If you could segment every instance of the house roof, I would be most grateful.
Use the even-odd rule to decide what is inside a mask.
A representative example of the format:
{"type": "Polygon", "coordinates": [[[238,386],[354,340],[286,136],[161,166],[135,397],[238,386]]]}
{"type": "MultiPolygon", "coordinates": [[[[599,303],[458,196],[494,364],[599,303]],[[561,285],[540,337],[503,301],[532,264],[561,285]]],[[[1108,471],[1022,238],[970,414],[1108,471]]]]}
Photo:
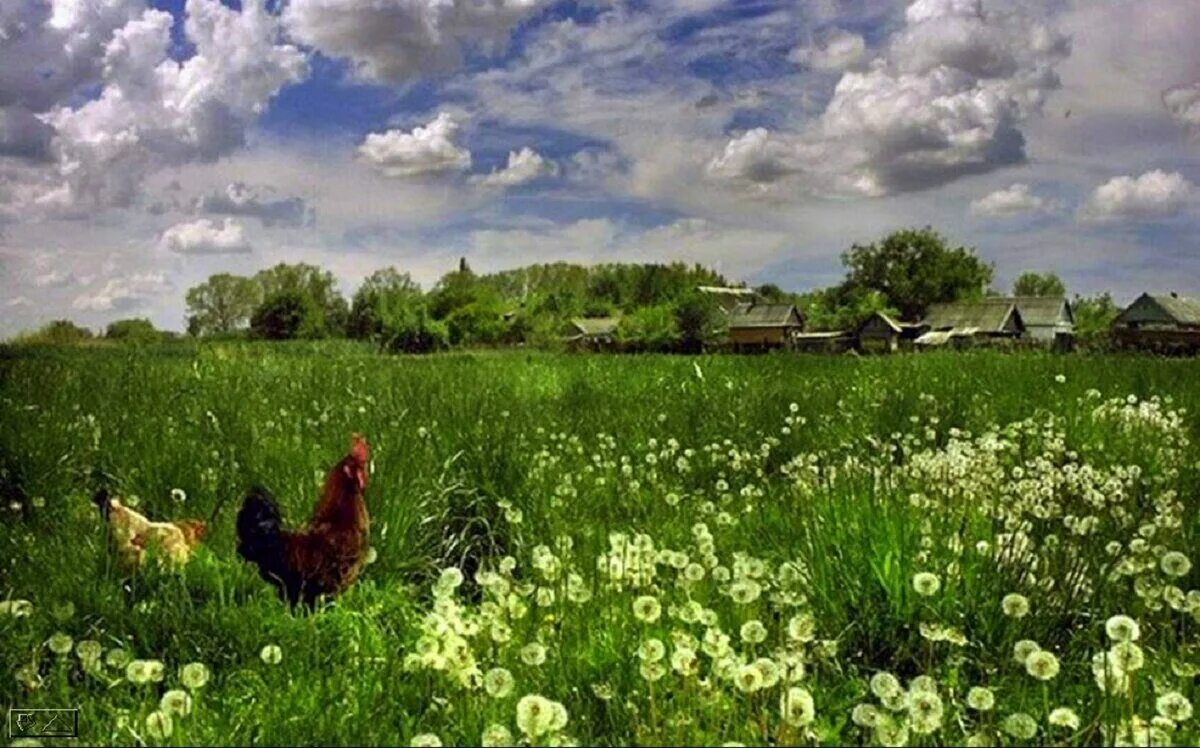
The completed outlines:
{"type": "Polygon", "coordinates": [[[619,319],[614,317],[602,317],[600,318],[575,318],[571,320],[571,324],[576,328],[581,335],[590,336],[597,336],[610,335],[614,334],[619,323],[619,319]]]}
{"type": "Polygon", "coordinates": [[[739,287],[729,287],[707,286],[702,285],[697,287],[697,291],[704,293],[720,295],[745,296],[756,296],[757,292],[751,288],[739,287]]]}
{"type": "Polygon", "coordinates": [[[1026,326],[1052,326],[1059,324],[1060,318],[1065,317],[1066,321],[1074,323],[1073,316],[1070,305],[1065,297],[1061,296],[1036,297],[1030,296],[1018,296],[1016,297],[996,297],[997,300],[1014,303],[1019,311],[1022,320],[1026,326]]]}
{"type": "Polygon", "coordinates": [[[778,327],[802,324],[802,316],[793,304],[766,304],[742,303],[732,308],[729,313],[729,328],[778,327]]]}
{"type": "Polygon", "coordinates": [[[1158,305],[1175,321],[1183,324],[1196,325],[1200,324],[1200,298],[1181,296],[1173,294],[1156,294],[1149,297],[1158,305]]]}
{"type": "Polygon", "coordinates": [[[923,322],[933,331],[942,330],[958,330],[964,328],[973,328],[985,332],[1002,332],[1013,314],[1021,321],[1022,317],[1012,300],[992,297],[977,301],[935,304],[930,307],[923,322]]]}
{"type": "Polygon", "coordinates": [[[902,331],[902,325],[886,313],[879,311],[874,312],[861,323],[858,329],[861,330],[874,319],[879,319],[890,329],[897,334],[902,331]]]}

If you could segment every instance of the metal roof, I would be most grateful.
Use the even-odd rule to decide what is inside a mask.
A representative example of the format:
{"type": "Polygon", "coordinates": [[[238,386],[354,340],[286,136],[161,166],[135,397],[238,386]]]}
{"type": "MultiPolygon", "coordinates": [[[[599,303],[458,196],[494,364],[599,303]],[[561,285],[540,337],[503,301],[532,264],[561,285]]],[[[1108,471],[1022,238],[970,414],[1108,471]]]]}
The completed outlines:
{"type": "Polygon", "coordinates": [[[986,332],[1003,332],[1011,316],[1016,315],[1019,321],[1023,319],[1015,304],[1009,299],[992,297],[977,301],[935,304],[930,307],[923,322],[933,331],[942,330],[956,330],[964,328],[974,328],[986,332]]]}
{"type": "Polygon", "coordinates": [[[603,317],[601,318],[575,318],[571,320],[571,324],[578,330],[580,334],[587,336],[597,336],[610,335],[614,334],[619,323],[619,319],[614,317],[603,317]]]}
{"type": "Polygon", "coordinates": [[[1200,298],[1181,296],[1172,294],[1149,295],[1151,299],[1163,309],[1171,318],[1180,323],[1192,325],[1200,324],[1200,298]]]}
{"type": "Polygon", "coordinates": [[[998,299],[1015,304],[1025,325],[1040,327],[1053,326],[1059,324],[1060,320],[1065,317],[1065,321],[1073,323],[1073,316],[1070,305],[1065,297],[1061,296],[1039,297],[1025,296],[1015,297],[998,297],[998,299]]]}
{"type": "Polygon", "coordinates": [[[736,328],[773,327],[798,326],[802,325],[802,317],[794,305],[788,304],[766,304],[742,303],[732,308],[729,313],[729,328],[736,328]]]}

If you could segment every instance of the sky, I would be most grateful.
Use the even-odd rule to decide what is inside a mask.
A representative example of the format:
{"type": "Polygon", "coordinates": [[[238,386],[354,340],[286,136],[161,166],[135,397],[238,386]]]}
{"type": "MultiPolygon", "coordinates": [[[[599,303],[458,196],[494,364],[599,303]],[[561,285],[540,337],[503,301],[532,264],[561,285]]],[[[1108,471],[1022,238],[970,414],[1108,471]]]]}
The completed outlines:
{"type": "Polygon", "coordinates": [[[65,316],[95,329],[124,316],[148,317],[164,329],[184,329],[186,290],[217,272],[248,274],[280,262],[310,262],[331,269],[347,297],[370,272],[391,264],[429,288],[464,256],[478,273],[540,262],[700,262],[737,282],[772,282],[795,292],[829,285],[841,278],[840,252],[898,228],[930,225],[994,264],[1000,290],[1023,270],[1056,272],[1074,294],[1111,291],[1122,304],[1145,290],[1200,294],[1200,4],[1193,0],[810,0],[806,2],[684,0],[4,0],[0,2],[0,338],[65,316]]]}

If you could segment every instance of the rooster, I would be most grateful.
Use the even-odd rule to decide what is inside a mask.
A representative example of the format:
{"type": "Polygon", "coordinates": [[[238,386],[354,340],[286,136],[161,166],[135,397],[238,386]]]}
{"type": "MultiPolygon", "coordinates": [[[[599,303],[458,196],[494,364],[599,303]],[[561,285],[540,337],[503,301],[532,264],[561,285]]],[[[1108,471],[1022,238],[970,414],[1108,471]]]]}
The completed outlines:
{"type": "Polygon", "coordinates": [[[160,564],[165,567],[178,568],[186,562],[207,533],[207,523],[202,520],[191,520],[156,522],[122,504],[118,499],[110,497],[108,490],[102,488],[92,497],[102,517],[109,527],[113,544],[116,549],[124,571],[132,573],[141,567],[148,549],[153,548],[160,564]]]}
{"type": "Polygon", "coordinates": [[[299,601],[311,608],[319,595],[337,595],[354,583],[366,562],[369,537],[369,517],[364,499],[368,476],[369,449],[365,440],[356,433],[352,438],[350,452],[330,470],[310,521],[305,528],[293,531],[283,529],[281,515],[274,497],[264,488],[257,486],[251,489],[243,502],[236,521],[237,551],[247,561],[257,566],[261,577],[277,587],[281,598],[294,607],[299,601]]]}

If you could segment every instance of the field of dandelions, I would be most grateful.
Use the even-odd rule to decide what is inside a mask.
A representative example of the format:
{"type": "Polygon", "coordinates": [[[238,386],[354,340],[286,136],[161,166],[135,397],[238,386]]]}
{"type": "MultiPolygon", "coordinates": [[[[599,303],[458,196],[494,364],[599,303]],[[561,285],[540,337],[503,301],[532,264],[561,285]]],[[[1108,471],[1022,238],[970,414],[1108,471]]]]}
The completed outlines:
{"type": "Polygon", "coordinates": [[[560,745],[579,744],[1196,745],[1200,736],[1194,705],[1200,693],[1200,521],[1200,360],[967,353],[877,358],[578,356],[509,353],[386,358],[350,345],[212,346],[141,350],[34,350],[0,356],[0,700],[4,707],[78,707],[86,743],[130,745],[245,744],[560,745]],[[293,523],[308,518],[323,473],[343,454],[351,431],[365,433],[372,445],[372,562],[355,588],[315,615],[292,615],[234,551],[233,520],[242,491],[254,482],[270,487],[293,523]],[[112,475],[126,500],[155,517],[205,517],[223,500],[212,535],[182,573],[149,567],[123,584],[90,498],[97,470],[112,475]]]}

